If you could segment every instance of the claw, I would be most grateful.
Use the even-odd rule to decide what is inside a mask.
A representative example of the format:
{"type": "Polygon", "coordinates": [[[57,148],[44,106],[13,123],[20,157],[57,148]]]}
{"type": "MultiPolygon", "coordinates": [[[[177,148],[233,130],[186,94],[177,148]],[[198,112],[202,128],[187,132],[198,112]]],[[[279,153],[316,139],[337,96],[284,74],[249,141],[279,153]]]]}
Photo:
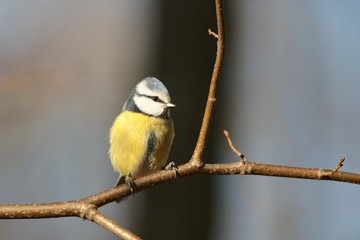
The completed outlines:
{"type": "Polygon", "coordinates": [[[173,162],[171,162],[165,166],[164,169],[167,170],[172,170],[174,172],[175,176],[178,176],[179,174],[177,170],[178,169],[177,165],[173,162]]]}
{"type": "Polygon", "coordinates": [[[129,187],[131,191],[132,195],[134,195],[134,192],[136,189],[137,188],[135,183],[131,177],[127,176],[126,178],[125,176],[125,182],[129,187]]]}
{"type": "Polygon", "coordinates": [[[165,166],[165,170],[171,170],[178,169],[177,165],[173,162],[171,162],[165,166]]]}

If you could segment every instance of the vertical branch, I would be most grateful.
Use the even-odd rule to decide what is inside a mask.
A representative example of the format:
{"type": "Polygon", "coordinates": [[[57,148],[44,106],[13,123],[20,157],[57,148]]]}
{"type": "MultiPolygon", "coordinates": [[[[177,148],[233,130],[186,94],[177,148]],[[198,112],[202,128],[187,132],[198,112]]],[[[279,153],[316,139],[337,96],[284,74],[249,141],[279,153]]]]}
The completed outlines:
{"type": "Polygon", "coordinates": [[[222,4],[222,0],[215,0],[216,9],[217,27],[217,34],[209,30],[209,34],[217,38],[217,47],[216,58],[211,79],[207,102],[200,131],[193,155],[189,163],[194,164],[199,167],[203,165],[202,158],[203,151],[205,146],[206,138],[208,134],[209,126],[216,95],[217,84],[222,65],[223,58],[224,54],[224,46],[225,42],[224,35],[224,25],[222,4]]]}

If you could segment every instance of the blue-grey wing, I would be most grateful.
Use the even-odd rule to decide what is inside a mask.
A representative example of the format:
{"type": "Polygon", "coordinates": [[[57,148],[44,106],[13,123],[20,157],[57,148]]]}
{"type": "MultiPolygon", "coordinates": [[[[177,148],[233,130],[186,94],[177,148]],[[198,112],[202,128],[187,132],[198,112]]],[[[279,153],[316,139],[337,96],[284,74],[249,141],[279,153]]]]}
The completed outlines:
{"type": "Polygon", "coordinates": [[[147,142],[147,147],[145,157],[145,161],[149,161],[152,154],[155,148],[155,146],[157,138],[154,132],[152,132],[154,131],[150,132],[147,142]]]}

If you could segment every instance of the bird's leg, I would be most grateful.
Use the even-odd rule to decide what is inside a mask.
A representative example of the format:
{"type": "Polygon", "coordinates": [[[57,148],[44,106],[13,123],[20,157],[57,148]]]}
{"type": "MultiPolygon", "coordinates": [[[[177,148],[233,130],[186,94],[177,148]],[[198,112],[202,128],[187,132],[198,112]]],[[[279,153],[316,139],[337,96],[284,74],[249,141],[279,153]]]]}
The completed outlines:
{"type": "Polygon", "coordinates": [[[129,187],[132,193],[133,196],[134,194],[134,192],[136,189],[137,188],[135,183],[131,177],[130,176],[126,176],[125,178],[125,182],[129,187]]]}
{"type": "Polygon", "coordinates": [[[164,170],[170,170],[174,171],[174,173],[177,177],[179,173],[178,173],[177,169],[178,169],[177,165],[173,162],[168,163],[166,166],[163,167],[164,170]]]}

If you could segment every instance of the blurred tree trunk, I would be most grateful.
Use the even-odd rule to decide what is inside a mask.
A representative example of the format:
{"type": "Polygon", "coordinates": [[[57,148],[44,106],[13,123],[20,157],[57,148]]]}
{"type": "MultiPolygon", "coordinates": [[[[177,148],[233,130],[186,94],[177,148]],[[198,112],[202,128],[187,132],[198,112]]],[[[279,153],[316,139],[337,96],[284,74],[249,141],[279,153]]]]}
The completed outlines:
{"type": "MultiPolygon", "coordinates": [[[[170,156],[169,161],[174,161],[179,165],[188,161],[192,154],[197,138],[205,105],[213,65],[215,58],[216,40],[208,36],[207,29],[211,27],[215,32],[215,10],[214,1],[161,1],[159,13],[161,25],[157,55],[154,60],[156,74],[168,86],[173,101],[177,106],[172,113],[175,124],[176,135],[170,156]]],[[[145,211],[144,232],[140,235],[145,239],[193,239],[208,239],[208,231],[210,222],[211,186],[210,177],[189,177],[171,185],[165,184],[147,191],[145,211]]],[[[208,155],[205,160],[210,161],[208,155]]]]}

